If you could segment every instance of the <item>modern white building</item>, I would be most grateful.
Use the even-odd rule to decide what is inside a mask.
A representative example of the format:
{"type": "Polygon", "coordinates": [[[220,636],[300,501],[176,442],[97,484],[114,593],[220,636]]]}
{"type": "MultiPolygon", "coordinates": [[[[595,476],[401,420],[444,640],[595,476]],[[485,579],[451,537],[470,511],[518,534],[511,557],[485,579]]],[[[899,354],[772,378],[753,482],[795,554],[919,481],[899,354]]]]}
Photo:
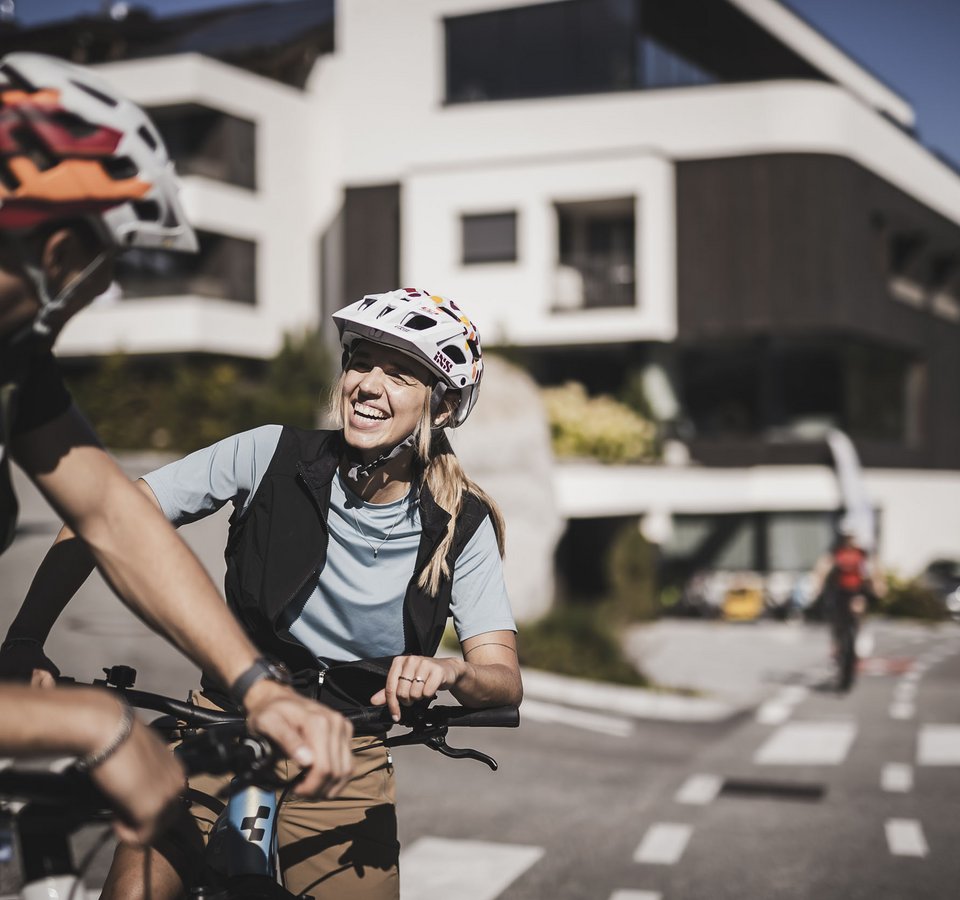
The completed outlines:
{"type": "Polygon", "coordinates": [[[613,389],[628,371],[661,375],[677,433],[695,462],[661,467],[557,466],[560,509],[571,520],[651,515],[681,537],[689,557],[714,542],[702,565],[800,571],[829,537],[831,516],[844,504],[822,436],[829,426],[850,434],[866,467],[867,492],[881,515],[881,556],[907,575],[938,555],[960,556],[960,174],[917,140],[910,103],[776,0],[340,0],[295,0],[151,22],[136,14],[121,22],[92,19],[5,36],[3,45],[45,49],[92,63],[153,112],[184,173],[186,207],[202,233],[200,259],[170,263],[145,253],[131,260],[116,295],[69,325],[60,344],[60,355],[91,356],[119,348],[133,353],[206,352],[268,358],[288,331],[323,324],[329,311],[361,293],[414,284],[460,297],[481,324],[485,345],[520,349],[543,382],[575,377],[597,390],[613,389]]]}

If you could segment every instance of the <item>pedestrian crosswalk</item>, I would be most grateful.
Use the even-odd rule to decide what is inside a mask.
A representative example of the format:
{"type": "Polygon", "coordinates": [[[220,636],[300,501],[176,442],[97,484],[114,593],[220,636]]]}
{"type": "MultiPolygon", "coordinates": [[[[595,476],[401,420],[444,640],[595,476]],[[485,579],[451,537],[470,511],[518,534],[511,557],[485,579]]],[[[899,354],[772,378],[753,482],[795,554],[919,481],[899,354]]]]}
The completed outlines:
{"type": "Polygon", "coordinates": [[[543,856],[544,850],[540,847],[472,840],[459,840],[436,837],[424,837],[415,841],[400,854],[400,880],[401,896],[406,900],[449,900],[454,897],[458,900],[493,900],[543,856]]]}

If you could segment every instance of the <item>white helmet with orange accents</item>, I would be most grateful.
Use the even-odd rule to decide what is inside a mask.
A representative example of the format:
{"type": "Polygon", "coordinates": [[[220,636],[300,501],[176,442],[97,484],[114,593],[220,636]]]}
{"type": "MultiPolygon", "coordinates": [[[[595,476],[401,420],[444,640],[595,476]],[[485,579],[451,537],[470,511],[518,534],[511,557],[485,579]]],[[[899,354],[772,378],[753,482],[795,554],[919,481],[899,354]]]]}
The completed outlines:
{"type": "Polygon", "coordinates": [[[479,334],[473,323],[453,300],[415,288],[406,288],[378,294],[370,294],[332,314],[339,331],[346,361],[356,340],[366,340],[398,349],[427,367],[447,389],[459,391],[459,400],[446,424],[455,428],[465,421],[477,400],[483,368],[482,353],[479,334]]]}

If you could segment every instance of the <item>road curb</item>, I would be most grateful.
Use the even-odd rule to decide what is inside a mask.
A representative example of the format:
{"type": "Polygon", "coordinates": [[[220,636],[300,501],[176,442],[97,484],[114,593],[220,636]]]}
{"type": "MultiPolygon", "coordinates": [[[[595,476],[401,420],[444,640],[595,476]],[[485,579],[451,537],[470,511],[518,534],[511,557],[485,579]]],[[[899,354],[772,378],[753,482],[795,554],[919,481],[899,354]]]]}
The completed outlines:
{"type": "Polygon", "coordinates": [[[523,667],[522,674],[525,696],[533,700],[562,704],[634,718],[666,721],[707,723],[723,721],[741,712],[744,707],[716,698],[687,696],[648,689],[581,679],[523,667]]]}

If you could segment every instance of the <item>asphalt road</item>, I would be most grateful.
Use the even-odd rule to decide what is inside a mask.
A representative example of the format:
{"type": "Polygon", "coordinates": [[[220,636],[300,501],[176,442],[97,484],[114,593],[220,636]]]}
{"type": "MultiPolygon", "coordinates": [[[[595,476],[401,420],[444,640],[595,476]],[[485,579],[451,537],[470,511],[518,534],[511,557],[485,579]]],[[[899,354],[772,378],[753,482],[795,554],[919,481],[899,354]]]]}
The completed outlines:
{"type": "MultiPolygon", "coordinates": [[[[497,774],[475,762],[446,759],[422,747],[397,749],[404,900],[697,900],[800,898],[894,900],[955,897],[960,879],[960,819],[955,813],[960,781],[960,708],[955,699],[960,666],[960,627],[872,623],[873,647],[855,690],[844,697],[823,689],[830,673],[823,630],[793,625],[726,626],[718,623],[667,622],[629,634],[629,645],[660,681],[722,698],[732,712],[711,722],[651,720],[624,715],[622,710],[573,708],[560,697],[530,700],[520,731],[451,733],[450,744],[476,746],[500,760],[497,774]]],[[[109,663],[132,663],[140,670],[139,687],[182,695],[197,682],[195,669],[120,607],[95,575],[58,623],[48,647],[64,670],[88,679],[109,663]]],[[[23,532],[0,564],[0,627],[5,628],[57,526],[41,501],[21,486],[23,532]]],[[[225,516],[185,528],[184,534],[219,582],[225,516]]],[[[95,894],[107,862],[101,855],[87,879],[95,894]]],[[[132,462],[131,475],[155,461],[132,462]]]]}

